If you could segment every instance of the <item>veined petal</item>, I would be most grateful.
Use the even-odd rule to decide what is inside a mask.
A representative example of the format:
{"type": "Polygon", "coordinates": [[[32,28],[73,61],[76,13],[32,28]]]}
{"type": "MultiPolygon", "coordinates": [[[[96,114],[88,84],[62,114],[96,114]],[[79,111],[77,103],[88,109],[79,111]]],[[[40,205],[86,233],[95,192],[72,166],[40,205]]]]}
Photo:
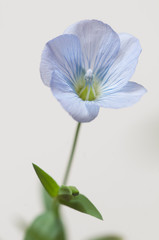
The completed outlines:
{"type": "Polygon", "coordinates": [[[141,47],[138,39],[129,34],[123,33],[119,34],[120,40],[120,49],[117,57],[113,64],[107,73],[102,83],[104,91],[109,92],[115,92],[119,90],[125,85],[126,85],[134,73],[138,60],[138,58],[141,52],[141,47]]]}
{"type": "Polygon", "coordinates": [[[121,108],[130,106],[134,104],[139,101],[142,96],[146,93],[146,89],[141,85],[134,82],[128,82],[122,89],[116,92],[110,94],[109,92],[102,97],[98,100],[96,101],[100,107],[111,108],[121,108]]]}
{"type": "Polygon", "coordinates": [[[64,74],[67,79],[67,81],[73,83],[76,79],[81,73],[82,69],[81,65],[82,63],[81,58],[82,60],[82,56],[81,49],[79,40],[76,36],[72,35],[68,35],[66,34],[58,37],[50,41],[46,44],[42,54],[40,69],[41,77],[45,85],[50,86],[51,78],[52,78],[52,74],[54,70],[59,70],[64,74]]]}
{"type": "Polygon", "coordinates": [[[94,74],[96,74],[98,78],[102,79],[105,75],[118,53],[120,46],[120,42],[118,34],[114,32],[112,28],[108,25],[103,23],[103,22],[95,20],[83,20],[72,25],[66,29],[64,33],[77,35],[76,36],[79,38],[84,58],[84,65],[86,70],[88,69],[92,69],[94,74]]]}
{"type": "Polygon", "coordinates": [[[65,78],[65,75],[57,71],[54,71],[52,75],[51,85],[51,89],[53,93],[56,98],[61,104],[66,111],[77,121],[80,122],[88,122],[92,120],[97,116],[99,111],[99,107],[92,101],[84,101],[78,97],[74,90],[70,87],[65,78]]]}

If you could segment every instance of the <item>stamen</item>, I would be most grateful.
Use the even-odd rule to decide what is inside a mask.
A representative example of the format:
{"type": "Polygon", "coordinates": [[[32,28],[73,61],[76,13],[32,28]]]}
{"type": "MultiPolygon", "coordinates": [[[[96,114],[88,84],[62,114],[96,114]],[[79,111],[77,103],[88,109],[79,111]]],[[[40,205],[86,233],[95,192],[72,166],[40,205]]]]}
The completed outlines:
{"type": "Polygon", "coordinates": [[[87,94],[86,97],[86,101],[88,101],[90,93],[90,86],[88,86],[87,94]]]}
{"type": "Polygon", "coordinates": [[[92,82],[94,75],[93,77],[93,73],[91,69],[88,69],[84,77],[85,79],[88,83],[92,82]]]}
{"type": "Polygon", "coordinates": [[[96,98],[96,94],[93,84],[92,86],[92,90],[95,98],[96,98]]]}
{"type": "Polygon", "coordinates": [[[81,95],[85,89],[86,87],[85,85],[81,90],[79,94],[80,97],[81,95]]]}

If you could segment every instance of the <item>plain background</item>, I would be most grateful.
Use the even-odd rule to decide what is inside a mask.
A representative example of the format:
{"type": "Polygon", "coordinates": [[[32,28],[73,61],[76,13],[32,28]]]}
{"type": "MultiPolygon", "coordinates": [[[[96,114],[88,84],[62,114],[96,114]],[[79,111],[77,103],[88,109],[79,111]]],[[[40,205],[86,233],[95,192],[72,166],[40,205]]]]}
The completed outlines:
{"type": "Polygon", "coordinates": [[[83,124],[80,134],[78,147],[68,184],[77,186],[82,193],[88,196],[102,213],[104,218],[103,222],[65,207],[61,208],[68,228],[69,240],[86,240],[93,236],[111,233],[116,233],[124,236],[126,240],[142,240],[159,239],[158,223],[159,219],[159,89],[159,0],[153,0],[115,0],[97,0],[93,1],[87,0],[76,1],[72,0],[62,1],[58,0],[3,0],[0,7],[0,29],[1,34],[0,41],[1,74],[0,81],[0,161],[0,240],[22,240],[23,233],[17,226],[17,222],[21,219],[28,223],[43,210],[40,198],[40,184],[33,170],[31,163],[36,163],[53,176],[60,184],[62,180],[73,138],[76,122],[63,109],[53,96],[49,88],[44,86],[39,76],[39,65],[41,53],[45,43],[49,40],[63,33],[64,29],[71,24],[82,19],[97,19],[109,24],[117,32],[127,32],[139,38],[143,49],[137,68],[132,80],[144,85],[148,89],[148,93],[143,97],[141,101],[132,107],[118,110],[101,109],[98,117],[93,121],[87,124],[83,124]]]}

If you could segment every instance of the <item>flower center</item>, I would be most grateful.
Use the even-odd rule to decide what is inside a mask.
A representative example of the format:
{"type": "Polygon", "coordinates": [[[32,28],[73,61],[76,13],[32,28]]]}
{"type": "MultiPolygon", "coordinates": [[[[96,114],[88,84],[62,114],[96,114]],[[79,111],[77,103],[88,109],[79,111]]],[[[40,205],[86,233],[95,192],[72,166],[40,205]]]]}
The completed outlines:
{"type": "Polygon", "coordinates": [[[87,101],[92,101],[96,99],[100,95],[100,91],[99,82],[95,76],[94,75],[91,69],[88,69],[86,73],[81,76],[80,77],[77,81],[75,85],[75,90],[78,95],[82,100],[87,101]]]}

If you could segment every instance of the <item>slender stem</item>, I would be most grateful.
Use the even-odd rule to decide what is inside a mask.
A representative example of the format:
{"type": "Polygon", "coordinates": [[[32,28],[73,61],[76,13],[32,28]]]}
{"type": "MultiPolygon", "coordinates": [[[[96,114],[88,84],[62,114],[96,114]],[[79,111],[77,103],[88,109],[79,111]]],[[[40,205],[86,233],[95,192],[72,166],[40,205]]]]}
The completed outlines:
{"type": "Polygon", "coordinates": [[[70,156],[66,170],[64,177],[63,184],[66,185],[70,171],[74,155],[74,154],[76,147],[78,136],[81,124],[82,123],[78,123],[76,130],[74,139],[71,152],[70,156]]]}

